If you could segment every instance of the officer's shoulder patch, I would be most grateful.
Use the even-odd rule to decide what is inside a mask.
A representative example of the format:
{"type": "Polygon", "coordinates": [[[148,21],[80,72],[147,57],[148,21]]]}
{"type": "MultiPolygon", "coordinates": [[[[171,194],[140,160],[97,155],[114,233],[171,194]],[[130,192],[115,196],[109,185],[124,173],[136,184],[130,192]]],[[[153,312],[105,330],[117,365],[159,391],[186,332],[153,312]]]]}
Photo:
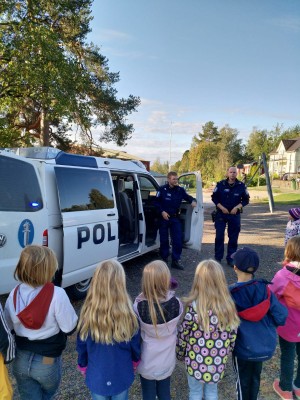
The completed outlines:
{"type": "Polygon", "coordinates": [[[217,192],[218,188],[217,186],[216,186],[213,191],[214,193],[217,192]]]}

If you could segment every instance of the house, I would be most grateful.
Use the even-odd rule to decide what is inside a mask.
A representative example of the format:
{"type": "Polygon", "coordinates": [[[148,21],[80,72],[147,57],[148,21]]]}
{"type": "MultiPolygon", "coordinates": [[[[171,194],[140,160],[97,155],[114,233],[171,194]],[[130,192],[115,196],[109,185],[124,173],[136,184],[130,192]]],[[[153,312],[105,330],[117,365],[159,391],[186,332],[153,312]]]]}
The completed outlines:
{"type": "Polygon", "coordinates": [[[269,166],[269,171],[270,175],[278,174],[280,178],[285,174],[296,174],[300,173],[300,137],[293,139],[283,139],[279,144],[276,150],[275,150],[270,153],[269,166]]]}
{"type": "Polygon", "coordinates": [[[167,178],[167,174],[158,173],[158,172],[151,170],[150,171],[151,175],[153,176],[160,186],[164,185],[168,182],[167,178]]]}

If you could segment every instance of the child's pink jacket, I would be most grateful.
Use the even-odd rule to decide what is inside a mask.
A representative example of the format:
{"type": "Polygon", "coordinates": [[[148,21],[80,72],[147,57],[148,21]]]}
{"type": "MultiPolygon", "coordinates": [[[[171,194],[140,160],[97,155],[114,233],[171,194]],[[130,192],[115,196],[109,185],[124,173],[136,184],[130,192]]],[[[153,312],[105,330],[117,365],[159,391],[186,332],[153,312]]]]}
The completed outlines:
{"type": "Polygon", "coordinates": [[[285,325],[277,328],[278,335],[287,341],[292,342],[300,342],[300,277],[291,271],[287,270],[288,265],[277,272],[272,281],[273,284],[269,286],[272,292],[276,295],[278,299],[283,305],[287,307],[288,311],[288,316],[285,325]]]}

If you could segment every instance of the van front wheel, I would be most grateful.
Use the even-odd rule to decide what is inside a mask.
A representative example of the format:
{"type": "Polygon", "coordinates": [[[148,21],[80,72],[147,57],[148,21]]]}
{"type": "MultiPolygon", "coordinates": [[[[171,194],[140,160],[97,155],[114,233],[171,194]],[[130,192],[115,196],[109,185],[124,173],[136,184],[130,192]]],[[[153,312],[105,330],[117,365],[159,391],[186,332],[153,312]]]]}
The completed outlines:
{"type": "Polygon", "coordinates": [[[85,298],[91,283],[91,278],[84,280],[73,285],[67,288],[66,289],[67,292],[70,298],[71,298],[74,300],[81,300],[85,298]]]}

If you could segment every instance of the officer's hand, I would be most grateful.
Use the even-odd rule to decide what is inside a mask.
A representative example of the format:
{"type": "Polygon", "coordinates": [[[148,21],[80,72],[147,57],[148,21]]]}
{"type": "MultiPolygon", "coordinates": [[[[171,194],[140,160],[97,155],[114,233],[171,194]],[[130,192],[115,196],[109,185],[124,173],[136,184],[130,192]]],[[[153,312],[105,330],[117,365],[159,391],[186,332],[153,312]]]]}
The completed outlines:
{"type": "Polygon", "coordinates": [[[219,207],[221,210],[223,214],[229,214],[229,213],[228,209],[222,206],[219,206],[219,207]]]}
{"type": "Polygon", "coordinates": [[[197,202],[195,201],[194,200],[191,204],[191,205],[193,208],[197,206],[197,202]]]}
{"type": "Polygon", "coordinates": [[[164,211],[162,212],[162,216],[165,220],[169,220],[170,217],[168,213],[164,211]]]}
{"type": "Polygon", "coordinates": [[[237,214],[237,213],[239,209],[239,207],[235,207],[231,210],[230,214],[234,214],[233,215],[237,214]]]}

